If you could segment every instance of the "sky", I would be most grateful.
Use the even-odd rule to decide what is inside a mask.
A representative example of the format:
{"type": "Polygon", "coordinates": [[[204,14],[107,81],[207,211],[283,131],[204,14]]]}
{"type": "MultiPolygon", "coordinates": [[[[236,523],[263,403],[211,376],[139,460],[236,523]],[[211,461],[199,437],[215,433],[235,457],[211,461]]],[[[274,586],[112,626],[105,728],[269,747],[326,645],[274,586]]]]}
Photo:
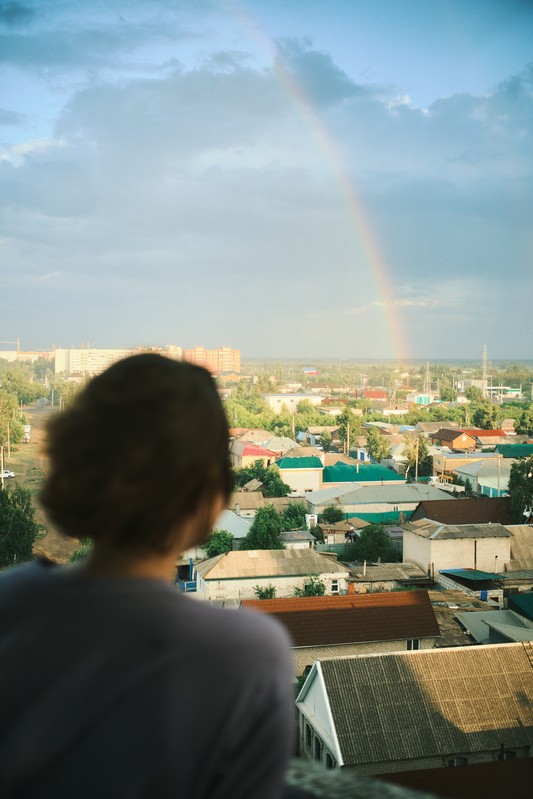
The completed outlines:
{"type": "Polygon", "coordinates": [[[491,358],[533,358],[530,313],[533,276],[533,3],[528,0],[281,0],[0,0],[0,334],[5,342],[20,337],[22,349],[77,346],[122,347],[175,344],[237,347],[245,357],[303,358],[480,358],[484,343],[491,358]]]}

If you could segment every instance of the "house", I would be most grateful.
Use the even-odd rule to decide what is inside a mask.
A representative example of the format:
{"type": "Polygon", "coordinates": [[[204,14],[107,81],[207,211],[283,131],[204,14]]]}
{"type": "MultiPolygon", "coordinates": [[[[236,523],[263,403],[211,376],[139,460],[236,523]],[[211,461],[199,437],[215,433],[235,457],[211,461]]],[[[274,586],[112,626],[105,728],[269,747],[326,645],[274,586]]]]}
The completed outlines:
{"type": "Polygon", "coordinates": [[[304,432],[304,442],[311,446],[321,445],[321,436],[325,433],[333,437],[339,432],[339,426],[324,425],[322,426],[309,426],[304,432]]]}
{"type": "Polygon", "coordinates": [[[506,525],[506,529],[511,533],[512,537],[510,542],[511,552],[510,562],[507,568],[508,571],[524,571],[533,570],[533,526],[524,524],[506,525]]]}
{"type": "MultiPolygon", "coordinates": [[[[437,422],[418,422],[414,427],[414,432],[423,434],[427,438],[435,434],[442,429],[442,422],[435,421],[437,422]]],[[[449,421],[446,421],[447,429],[458,429],[459,427],[458,423],[449,421]]]]}
{"type": "Polygon", "coordinates": [[[276,453],[276,457],[280,457],[284,455],[289,451],[297,446],[295,441],[285,436],[271,436],[260,444],[267,449],[276,453]]]}
{"type": "Polygon", "coordinates": [[[474,613],[491,611],[496,612],[497,607],[476,597],[466,595],[462,590],[430,590],[428,593],[439,625],[440,637],[436,643],[436,647],[472,646],[475,642],[456,618],[456,614],[460,613],[464,615],[468,623],[470,618],[474,613]]]}
{"type": "Polygon", "coordinates": [[[270,410],[276,413],[280,413],[284,410],[291,414],[295,414],[298,406],[301,402],[305,401],[314,406],[322,405],[323,397],[312,393],[283,393],[277,394],[271,393],[263,395],[264,400],[267,404],[270,410]]]}
{"type": "Polygon", "coordinates": [[[309,576],[316,576],[325,583],[327,595],[346,592],[349,569],[331,557],[319,554],[313,549],[285,549],[283,550],[256,550],[232,551],[195,564],[196,595],[202,599],[218,600],[255,598],[255,588],[274,586],[278,597],[292,596],[296,588],[302,589],[309,576]]]}
{"type": "Polygon", "coordinates": [[[235,491],[232,494],[228,503],[228,508],[233,511],[236,515],[244,517],[253,518],[259,508],[263,508],[266,504],[263,495],[260,491],[235,491]]]}
{"type": "MultiPolygon", "coordinates": [[[[452,569],[471,569],[492,573],[503,572],[505,566],[510,560],[510,544],[512,536],[508,529],[500,524],[482,524],[446,525],[425,519],[404,524],[403,555],[405,561],[415,563],[425,570],[427,574],[439,579],[439,572],[452,569]]],[[[459,503],[464,500],[454,500],[459,503]]]]}
{"type": "Polygon", "coordinates": [[[533,641],[533,622],[512,610],[502,609],[471,614],[467,613],[456,613],[456,618],[476,643],[483,644],[492,644],[525,641],[533,641]]]}
{"type": "Polygon", "coordinates": [[[382,388],[366,388],[361,391],[361,398],[369,400],[378,400],[387,401],[389,397],[389,394],[387,390],[382,388]]]}
{"type": "Polygon", "coordinates": [[[474,524],[497,523],[504,525],[513,524],[513,518],[510,497],[501,497],[497,498],[465,498],[453,503],[436,500],[422,500],[416,508],[411,517],[410,523],[424,518],[444,524],[474,524]]]}
{"type": "Polygon", "coordinates": [[[332,505],[341,509],[347,520],[355,516],[371,523],[395,523],[409,517],[422,499],[440,499],[445,501],[454,502],[460,501],[443,491],[428,484],[406,484],[403,480],[400,484],[394,482],[382,485],[360,485],[350,489],[347,483],[347,490],[338,487],[308,494],[305,498],[311,513],[321,513],[326,506],[332,505]]]}
{"type": "Polygon", "coordinates": [[[213,530],[223,530],[228,532],[236,539],[243,539],[248,533],[252,524],[252,519],[237,515],[236,513],[230,510],[226,509],[220,515],[216,521],[213,530]]]}
{"type": "Polygon", "coordinates": [[[333,545],[342,544],[353,539],[358,535],[358,531],[369,525],[369,523],[356,517],[352,517],[349,521],[341,521],[330,524],[323,522],[319,525],[323,535],[325,544],[333,545]]]}
{"type": "Polygon", "coordinates": [[[460,452],[467,451],[474,451],[477,445],[475,437],[457,429],[441,428],[431,436],[435,444],[448,447],[451,450],[460,452]]]}
{"type": "Polygon", "coordinates": [[[389,652],[433,648],[439,636],[439,627],[426,590],[389,593],[332,597],[313,597],[243,601],[241,605],[271,615],[284,626],[291,638],[296,675],[301,676],[318,659],[341,657],[368,653],[389,652]]]}
{"type": "Polygon", "coordinates": [[[287,549],[314,549],[316,545],[316,539],[308,530],[293,530],[291,531],[285,531],[280,534],[281,539],[287,549]]]}
{"type": "Polygon", "coordinates": [[[256,444],[237,440],[230,445],[230,457],[231,463],[234,468],[245,468],[251,466],[258,460],[267,468],[274,462],[278,455],[274,452],[256,444]]]}
{"type": "Polygon", "coordinates": [[[282,481],[290,486],[292,492],[296,493],[302,496],[307,492],[315,491],[321,489],[323,465],[319,457],[313,455],[304,457],[292,457],[286,456],[279,459],[274,464],[279,470],[282,481]]]}
{"type": "Polygon", "coordinates": [[[358,463],[351,465],[339,461],[332,466],[325,466],[322,473],[322,481],[324,485],[330,484],[337,485],[352,483],[359,485],[382,485],[386,483],[405,484],[405,479],[392,470],[378,464],[370,463],[358,463]]]}
{"type": "Polygon", "coordinates": [[[488,458],[460,466],[454,469],[455,474],[465,481],[469,481],[476,494],[482,494],[489,497],[500,497],[506,494],[508,486],[512,465],[518,461],[511,459],[505,459],[498,455],[494,457],[488,458]]]}
{"type": "MultiPolygon", "coordinates": [[[[506,644],[436,649],[316,661],[297,698],[301,755],[331,768],[340,768],[370,776],[404,772],[407,783],[410,774],[414,774],[418,788],[432,790],[446,780],[447,789],[444,795],[473,795],[451,791],[450,779],[457,781],[455,786],[468,779],[463,768],[452,767],[485,764],[490,771],[508,766],[505,761],[531,757],[533,742],[533,648],[531,644],[506,644]]],[[[517,796],[512,779],[508,778],[504,795],[517,796]]],[[[527,796],[522,787],[521,796],[527,796]]]]}
{"type": "Polygon", "coordinates": [[[494,453],[483,453],[480,451],[463,453],[453,452],[447,448],[442,448],[433,452],[433,471],[437,477],[446,477],[464,466],[484,460],[492,460],[499,456],[494,453]]]}
{"type": "Polygon", "coordinates": [[[470,428],[468,429],[463,429],[462,432],[473,437],[476,441],[476,445],[482,448],[495,446],[504,443],[508,440],[506,431],[502,429],[492,429],[470,428]]]}
{"type": "Polygon", "coordinates": [[[380,591],[395,591],[402,588],[425,587],[434,583],[421,567],[411,563],[366,563],[362,565],[348,564],[350,568],[350,581],[349,592],[353,587],[354,593],[362,593],[380,591]]]}
{"type": "Polygon", "coordinates": [[[235,441],[238,440],[242,442],[260,444],[271,436],[270,432],[262,429],[254,428],[230,428],[230,439],[235,441]]]}

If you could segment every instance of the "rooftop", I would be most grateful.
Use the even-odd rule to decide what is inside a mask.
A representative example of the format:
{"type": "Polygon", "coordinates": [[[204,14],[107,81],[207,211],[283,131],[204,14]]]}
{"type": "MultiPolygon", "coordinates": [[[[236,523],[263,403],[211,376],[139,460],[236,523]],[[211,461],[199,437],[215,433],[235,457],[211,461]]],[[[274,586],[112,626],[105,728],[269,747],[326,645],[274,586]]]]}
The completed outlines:
{"type": "Polygon", "coordinates": [[[501,498],[465,498],[453,503],[439,500],[422,500],[415,510],[411,517],[411,522],[424,518],[444,524],[499,523],[504,525],[513,523],[510,497],[501,498]]]}
{"type": "Polygon", "coordinates": [[[305,576],[332,573],[349,573],[349,568],[311,549],[285,549],[283,550],[252,550],[227,552],[196,564],[197,573],[206,580],[242,579],[266,577],[291,576],[305,576]]]}
{"type": "Polygon", "coordinates": [[[508,569],[512,571],[521,570],[529,570],[533,569],[533,526],[525,525],[507,525],[507,530],[512,534],[511,545],[511,560],[508,569]]]}
{"type": "Polygon", "coordinates": [[[275,464],[280,470],[287,469],[323,469],[323,464],[318,456],[296,457],[292,457],[286,455],[275,462],[275,464]]]}
{"type": "MultiPolygon", "coordinates": [[[[446,525],[426,519],[422,519],[412,522],[406,523],[403,528],[424,538],[442,540],[472,538],[511,538],[511,533],[502,524],[477,524],[455,525],[446,525]]],[[[457,500],[458,503],[464,500],[457,500]]]]}
{"type": "Polygon", "coordinates": [[[279,600],[243,601],[242,606],[247,607],[274,615],[287,630],[295,647],[326,646],[353,643],[399,640],[418,638],[435,637],[439,635],[439,629],[433,609],[426,591],[406,591],[400,592],[333,597],[297,598],[279,600]]]}
{"type": "Polygon", "coordinates": [[[325,467],[323,473],[323,483],[352,482],[374,482],[378,483],[385,482],[404,482],[404,478],[394,472],[379,464],[369,464],[365,463],[354,465],[350,465],[340,461],[334,465],[325,467]]]}
{"type": "Polygon", "coordinates": [[[500,750],[503,739],[507,749],[533,745],[533,646],[519,643],[438,649],[317,661],[298,698],[298,705],[303,701],[315,673],[322,672],[344,765],[376,764],[457,754],[500,750]]]}

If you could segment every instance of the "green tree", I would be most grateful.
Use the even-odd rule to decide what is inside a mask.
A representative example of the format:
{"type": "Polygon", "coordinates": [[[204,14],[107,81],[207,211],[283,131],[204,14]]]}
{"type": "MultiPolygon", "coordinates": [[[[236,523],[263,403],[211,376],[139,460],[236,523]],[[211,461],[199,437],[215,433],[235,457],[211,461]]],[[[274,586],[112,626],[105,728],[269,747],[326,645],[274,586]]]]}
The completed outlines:
{"type": "Polygon", "coordinates": [[[265,497],[286,497],[291,491],[291,487],[282,481],[279,470],[275,466],[265,467],[261,460],[257,460],[250,466],[234,470],[234,479],[236,487],[241,487],[253,479],[259,480],[262,484],[261,491],[265,497]]]}
{"type": "Polygon", "coordinates": [[[330,524],[334,524],[344,519],[344,514],[342,510],[339,506],[330,505],[325,507],[321,515],[321,519],[323,523],[330,524]]]}
{"type": "Polygon", "coordinates": [[[0,491],[0,568],[6,568],[29,560],[33,557],[32,548],[38,535],[40,528],[34,517],[34,510],[31,500],[31,492],[16,484],[14,488],[5,488],[0,491]]]}
{"type": "Polygon", "coordinates": [[[339,439],[348,446],[349,442],[353,442],[355,437],[360,434],[362,427],[362,417],[354,413],[350,408],[346,407],[337,418],[337,421],[339,425],[339,439]]]}
{"type": "Polygon", "coordinates": [[[0,444],[6,445],[8,437],[8,430],[11,443],[18,443],[22,438],[24,433],[20,418],[17,399],[15,395],[0,389],[0,444]]]}
{"type": "Polygon", "coordinates": [[[276,588],[272,585],[263,587],[259,586],[255,586],[253,590],[258,599],[263,600],[274,599],[276,596],[276,588]]]}
{"type": "Polygon", "coordinates": [[[218,555],[233,550],[234,538],[232,534],[225,530],[220,530],[214,529],[204,547],[208,558],[214,557],[218,555]]]}
{"type": "Polygon", "coordinates": [[[465,393],[466,398],[472,402],[480,402],[484,397],[483,391],[479,388],[475,386],[470,386],[466,388],[465,393]]]}
{"type": "Polygon", "coordinates": [[[508,486],[508,493],[511,498],[511,505],[514,518],[516,522],[523,522],[527,511],[533,509],[533,456],[526,459],[518,461],[512,464],[510,474],[508,486]]]}
{"type": "Polygon", "coordinates": [[[80,539],[80,545],[72,554],[70,558],[70,563],[76,563],[81,561],[85,559],[90,553],[92,549],[92,541],[89,539],[80,539]]]}
{"type": "Polygon", "coordinates": [[[416,473],[419,476],[428,476],[433,474],[433,459],[429,452],[426,438],[422,435],[416,436],[406,435],[404,453],[406,457],[406,476],[414,480],[416,473]]]}
{"type": "Polygon", "coordinates": [[[324,430],[320,436],[320,440],[324,450],[324,452],[328,452],[331,446],[332,440],[332,435],[330,431],[324,430]]]}
{"type": "Polygon", "coordinates": [[[379,462],[384,459],[389,458],[391,454],[391,447],[384,434],[382,434],[376,427],[372,427],[367,430],[367,449],[372,459],[373,460],[379,462]]]}
{"type": "Polygon", "coordinates": [[[444,402],[455,402],[458,397],[458,393],[456,389],[451,386],[442,386],[440,389],[440,399],[444,402]]]}
{"type": "Polygon", "coordinates": [[[307,511],[305,505],[302,503],[295,503],[287,506],[282,513],[282,528],[284,531],[295,530],[307,529],[306,520],[306,515],[307,511]]]}
{"type": "Polygon", "coordinates": [[[285,548],[280,535],[282,531],[282,520],[280,515],[272,505],[267,505],[257,511],[252,525],[246,537],[241,540],[240,550],[276,550],[285,548]]]}
{"type": "Polygon", "coordinates": [[[373,524],[361,529],[359,537],[347,549],[346,557],[361,562],[365,560],[376,563],[379,559],[383,562],[399,562],[401,559],[399,551],[395,548],[382,525],[377,524],[373,524]]]}
{"type": "Polygon", "coordinates": [[[325,594],[326,586],[320,579],[318,576],[310,576],[304,583],[303,588],[295,588],[294,593],[294,597],[313,597],[322,596],[325,594]]]}
{"type": "Polygon", "coordinates": [[[28,404],[46,395],[46,391],[43,385],[33,382],[33,376],[21,365],[10,365],[3,373],[0,377],[0,385],[3,390],[15,396],[18,404],[28,404]]]}
{"type": "Polygon", "coordinates": [[[472,421],[475,426],[482,429],[495,429],[499,421],[500,414],[499,410],[490,400],[485,398],[472,407],[472,421]]]}
{"type": "Polygon", "coordinates": [[[533,435],[533,407],[530,406],[529,408],[524,410],[520,415],[517,421],[516,426],[516,432],[520,434],[524,434],[529,436],[533,435]]]}

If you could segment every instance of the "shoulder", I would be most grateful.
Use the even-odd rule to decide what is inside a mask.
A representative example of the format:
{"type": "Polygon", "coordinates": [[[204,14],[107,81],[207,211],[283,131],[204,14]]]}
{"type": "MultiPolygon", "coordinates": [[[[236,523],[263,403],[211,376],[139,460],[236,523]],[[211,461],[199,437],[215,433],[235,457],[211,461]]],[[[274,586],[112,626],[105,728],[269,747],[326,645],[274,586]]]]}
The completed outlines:
{"type": "Polygon", "coordinates": [[[7,569],[0,574],[0,600],[4,601],[9,598],[18,596],[32,591],[32,589],[37,589],[41,586],[49,581],[53,575],[57,573],[58,569],[55,565],[47,562],[39,561],[29,563],[7,569]]]}

